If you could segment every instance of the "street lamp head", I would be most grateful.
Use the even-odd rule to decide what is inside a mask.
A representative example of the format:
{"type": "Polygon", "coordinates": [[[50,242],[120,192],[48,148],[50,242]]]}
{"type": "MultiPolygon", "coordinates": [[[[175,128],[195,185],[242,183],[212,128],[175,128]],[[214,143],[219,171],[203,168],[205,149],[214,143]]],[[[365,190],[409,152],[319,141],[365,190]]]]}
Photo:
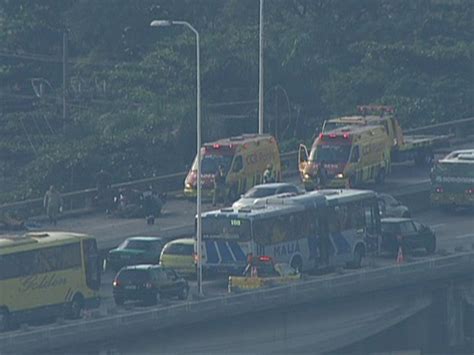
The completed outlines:
{"type": "Polygon", "coordinates": [[[172,25],[173,24],[172,21],[166,20],[155,20],[150,23],[151,28],[152,27],[167,27],[172,25]]]}

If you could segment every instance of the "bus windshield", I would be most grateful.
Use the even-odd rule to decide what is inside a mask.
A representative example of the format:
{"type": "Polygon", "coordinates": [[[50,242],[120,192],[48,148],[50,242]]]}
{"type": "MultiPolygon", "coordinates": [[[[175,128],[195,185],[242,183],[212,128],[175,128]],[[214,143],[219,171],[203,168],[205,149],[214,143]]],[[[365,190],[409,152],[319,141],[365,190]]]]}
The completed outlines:
{"type": "Polygon", "coordinates": [[[332,164],[337,163],[346,163],[349,158],[351,147],[350,145],[325,145],[318,145],[312,149],[310,154],[309,161],[318,163],[323,162],[332,164]]]}
{"type": "MultiPolygon", "coordinates": [[[[233,156],[225,155],[203,155],[201,163],[201,170],[202,174],[215,174],[218,169],[219,165],[223,166],[225,173],[229,170],[232,160],[233,156]]],[[[194,161],[192,169],[197,171],[197,160],[194,161]]]]}
{"type": "Polygon", "coordinates": [[[250,220],[231,216],[223,215],[225,216],[206,216],[202,218],[202,232],[203,238],[211,239],[225,239],[245,241],[250,240],[251,235],[250,220]]]}
{"type": "Polygon", "coordinates": [[[351,123],[344,122],[326,121],[324,125],[324,133],[327,132],[334,130],[338,128],[347,126],[351,123]]]}

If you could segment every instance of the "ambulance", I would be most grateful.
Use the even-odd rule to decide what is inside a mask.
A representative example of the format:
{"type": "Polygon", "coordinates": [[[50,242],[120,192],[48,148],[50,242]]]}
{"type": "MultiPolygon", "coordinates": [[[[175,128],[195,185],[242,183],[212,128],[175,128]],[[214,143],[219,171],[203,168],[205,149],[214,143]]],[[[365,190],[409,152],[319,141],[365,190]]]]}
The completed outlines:
{"type": "MultiPolygon", "coordinates": [[[[270,164],[273,176],[276,182],[280,181],[281,177],[281,169],[279,149],[276,139],[272,135],[243,134],[245,135],[221,139],[214,142],[204,144],[201,150],[201,174],[202,194],[203,198],[212,198],[214,186],[214,177],[220,165],[222,165],[226,174],[225,182],[227,201],[235,201],[242,194],[255,185],[263,182],[263,173],[270,164]]],[[[197,156],[185,180],[184,195],[189,198],[195,197],[197,192],[197,156]]]]}
{"type": "Polygon", "coordinates": [[[321,164],[324,163],[327,179],[325,187],[330,188],[339,188],[359,186],[368,182],[383,183],[386,175],[390,173],[391,141],[383,126],[368,126],[348,125],[321,133],[314,141],[309,156],[306,146],[300,144],[299,153],[299,171],[306,190],[312,190],[318,187],[318,170],[321,164]]]}

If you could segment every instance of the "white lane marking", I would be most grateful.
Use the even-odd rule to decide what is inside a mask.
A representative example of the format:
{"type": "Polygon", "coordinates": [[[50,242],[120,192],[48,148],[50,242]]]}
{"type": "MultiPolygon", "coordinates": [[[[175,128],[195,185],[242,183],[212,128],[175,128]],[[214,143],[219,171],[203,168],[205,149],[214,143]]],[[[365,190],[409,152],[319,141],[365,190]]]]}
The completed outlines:
{"type": "Polygon", "coordinates": [[[431,225],[431,228],[434,229],[438,229],[443,226],[445,226],[445,223],[443,223],[439,224],[431,225]]]}
{"type": "Polygon", "coordinates": [[[464,234],[466,235],[461,235],[454,237],[457,239],[469,238],[473,238],[474,236],[474,234],[464,234]]]}

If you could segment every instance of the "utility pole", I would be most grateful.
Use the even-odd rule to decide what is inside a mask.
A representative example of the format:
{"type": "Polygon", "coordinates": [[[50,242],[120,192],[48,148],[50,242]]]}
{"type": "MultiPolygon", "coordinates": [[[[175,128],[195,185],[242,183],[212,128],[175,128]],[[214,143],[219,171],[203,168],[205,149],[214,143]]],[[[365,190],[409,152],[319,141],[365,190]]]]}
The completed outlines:
{"type": "Polygon", "coordinates": [[[260,0],[260,10],[259,33],[259,106],[258,115],[259,120],[258,133],[262,135],[264,130],[263,113],[263,106],[264,108],[263,102],[264,98],[263,85],[264,76],[263,78],[263,20],[264,22],[263,15],[263,4],[264,0],[260,0]]]}
{"type": "Polygon", "coordinates": [[[65,127],[67,118],[67,105],[66,101],[67,93],[67,73],[68,51],[68,34],[67,30],[64,30],[63,33],[63,67],[63,76],[62,74],[63,80],[62,86],[63,90],[63,101],[63,128],[65,127]]]}

